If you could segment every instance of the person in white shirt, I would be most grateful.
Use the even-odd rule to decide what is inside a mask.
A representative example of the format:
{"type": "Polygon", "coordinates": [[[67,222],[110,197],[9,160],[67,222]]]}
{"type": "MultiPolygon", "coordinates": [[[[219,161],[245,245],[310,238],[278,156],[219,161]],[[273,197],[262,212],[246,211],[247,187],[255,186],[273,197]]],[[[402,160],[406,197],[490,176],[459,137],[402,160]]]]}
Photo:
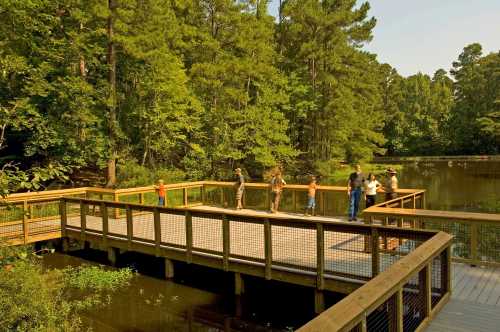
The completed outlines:
{"type": "Polygon", "coordinates": [[[368,181],[365,181],[365,194],[366,208],[368,208],[374,205],[376,201],[376,197],[378,188],[382,186],[380,182],[376,180],[376,176],[372,173],[370,173],[368,177],[368,181]]]}

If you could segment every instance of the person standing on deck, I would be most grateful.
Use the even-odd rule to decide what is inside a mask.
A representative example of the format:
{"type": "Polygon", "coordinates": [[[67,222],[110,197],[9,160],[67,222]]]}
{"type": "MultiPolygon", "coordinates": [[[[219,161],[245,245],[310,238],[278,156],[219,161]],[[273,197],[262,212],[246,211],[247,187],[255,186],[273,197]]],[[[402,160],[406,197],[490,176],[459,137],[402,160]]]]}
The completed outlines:
{"type": "Polygon", "coordinates": [[[371,173],[368,175],[368,179],[365,183],[365,204],[366,208],[368,208],[374,205],[375,205],[376,200],[377,190],[381,186],[380,182],[376,180],[376,178],[375,174],[371,173]]]}
{"type": "Polygon", "coordinates": [[[308,200],[307,205],[305,211],[305,216],[313,215],[314,217],[315,213],[315,195],[317,187],[316,178],[315,176],[311,176],[310,182],[308,186],[308,200]],[[308,213],[310,208],[311,214],[308,213]]]}
{"type": "Polygon", "coordinates": [[[277,213],[279,208],[280,201],[283,188],[286,184],[285,180],[282,177],[281,171],[277,171],[275,175],[271,181],[271,191],[272,195],[271,204],[271,213],[277,213]]]}
{"type": "Polygon", "coordinates": [[[155,186],[155,189],[157,193],[158,197],[158,205],[161,206],[165,206],[165,201],[166,193],[165,186],[163,180],[160,179],[157,186],[155,186]]]}
{"type": "Polygon", "coordinates": [[[244,208],[242,206],[242,199],[244,192],[244,186],[245,182],[244,177],[242,174],[241,168],[236,168],[235,170],[236,178],[237,176],[236,183],[236,202],[237,204],[236,209],[240,210],[240,209],[244,208]]]}
{"type": "Polygon", "coordinates": [[[355,172],[351,173],[349,177],[347,190],[349,199],[349,210],[348,215],[349,221],[357,221],[357,215],[359,208],[359,202],[361,197],[363,186],[365,181],[365,177],[361,170],[361,166],[356,164],[355,168],[355,172]]]}
{"type": "Polygon", "coordinates": [[[385,195],[385,200],[388,201],[397,198],[397,194],[396,192],[398,188],[398,180],[396,176],[397,172],[392,168],[387,169],[387,171],[388,176],[385,183],[384,190],[386,194],[385,195]]]}

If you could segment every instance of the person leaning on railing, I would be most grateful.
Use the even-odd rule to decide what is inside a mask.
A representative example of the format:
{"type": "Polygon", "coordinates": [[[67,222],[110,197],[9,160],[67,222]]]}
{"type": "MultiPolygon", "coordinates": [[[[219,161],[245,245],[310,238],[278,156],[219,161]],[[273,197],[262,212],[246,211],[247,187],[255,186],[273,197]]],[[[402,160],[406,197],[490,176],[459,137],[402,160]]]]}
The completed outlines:
{"type": "Polygon", "coordinates": [[[396,176],[397,172],[392,168],[388,168],[390,169],[387,169],[387,175],[388,175],[384,185],[385,196],[385,200],[388,201],[397,198],[397,194],[396,192],[398,188],[398,180],[396,176]]]}
{"type": "Polygon", "coordinates": [[[157,191],[158,199],[158,205],[161,206],[165,206],[165,200],[166,192],[165,188],[164,181],[160,179],[158,182],[158,185],[154,186],[156,193],[157,191]]]}

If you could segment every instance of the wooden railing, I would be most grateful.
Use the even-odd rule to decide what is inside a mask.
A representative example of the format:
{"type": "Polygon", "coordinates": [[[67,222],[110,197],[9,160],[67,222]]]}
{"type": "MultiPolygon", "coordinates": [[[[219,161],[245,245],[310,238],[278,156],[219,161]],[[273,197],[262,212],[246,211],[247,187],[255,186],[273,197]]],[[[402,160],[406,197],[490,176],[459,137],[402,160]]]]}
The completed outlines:
{"type": "MultiPolygon", "coordinates": [[[[118,189],[112,189],[88,187],[13,194],[3,199],[0,205],[0,236],[9,240],[11,244],[29,243],[59,237],[59,228],[55,226],[50,228],[46,225],[42,228],[40,213],[46,220],[50,219],[59,220],[59,212],[56,206],[58,198],[65,197],[75,197],[142,204],[147,205],[157,205],[157,195],[154,185],[136,188],[118,189]],[[43,236],[43,229],[46,229],[47,236],[43,236]]],[[[193,207],[199,205],[211,205],[225,207],[235,206],[234,197],[235,186],[233,182],[200,181],[164,185],[167,193],[165,203],[166,207],[193,207]]],[[[347,204],[346,187],[330,186],[319,186],[317,192],[317,207],[316,214],[320,216],[338,216],[346,214],[347,204]]],[[[270,185],[265,183],[246,183],[246,192],[243,198],[245,207],[266,210],[270,209],[270,185]]],[[[308,190],[306,185],[287,185],[284,189],[280,210],[287,212],[301,212],[306,204],[308,190]]],[[[413,205],[424,206],[424,192],[419,190],[401,189],[398,194],[405,196],[407,201],[411,200],[413,205]]],[[[118,219],[120,209],[109,211],[118,219]]]]}
{"type": "Polygon", "coordinates": [[[243,215],[233,212],[216,212],[212,210],[156,207],[127,203],[69,198],[63,198],[61,208],[63,236],[68,236],[83,241],[97,242],[101,247],[129,248],[188,262],[192,262],[241,273],[297,283],[312,287],[340,292],[353,291],[353,280],[359,285],[386,270],[391,264],[409,253],[436,234],[432,231],[400,229],[382,226],[298,219],[285,216],[243,215]],[[401,239],[405,245],[388,252],[381,249],[382,237],[401,239]],[[116,218],[108,211],[118,209],[124,211],[125,217],[116,218]],[[364,246],[365,241],[370,241],[370,249],[364,246]],[[350,280],[339,281],[338,277],[350,280]],[[292,277],[298,273],[300,278],[292,277]],[[78,210],[80,215],[74,216],[78,210]]]}
{"type": "Polygon", "coordinates": [[[388,208],[376,206],[368,209],[364,211],[365,220],[366,224],[381,223],[387,225],[410,228],[439,230],[444,231],[454,236],[452,251],[453,261],[464,262],[476,265],[487,265],[500,266],[500,214],[471,213],[465,212],[440,211],[420,209],[388,208]]]}
{"type": "Polygon", "coordinates": [[[298,330],[302,332],[333,331],[422,331],[431,319],[449,299],[451,290],[450,261],[450,248],[452,237],[444,232],[440,232],[407,255],[395,263],[388,269],[321,314],[298,330]]]}

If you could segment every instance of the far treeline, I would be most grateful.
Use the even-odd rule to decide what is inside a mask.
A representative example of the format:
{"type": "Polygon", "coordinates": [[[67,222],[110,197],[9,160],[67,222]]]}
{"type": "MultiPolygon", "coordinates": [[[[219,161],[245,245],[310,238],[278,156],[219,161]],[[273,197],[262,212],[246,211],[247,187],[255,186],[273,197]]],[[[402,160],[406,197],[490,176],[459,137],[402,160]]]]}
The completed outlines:
{"type": "Polygon", "coordinates": [[[4,0],[0,4],[0,150],[3,169],[1,182],[13,189],[24,187],[80,169],[91,169],[108,174],[108,185],[115,185],[117,167],[119,172],[132,165],[150,170],[166,169],[189,178],[224,178],[236,167],[242,167],[252,176],[261,176],[264,170],[283,164],[290,175],[311,171],[325,173],[340,161],[355,162],[381,155],[491,154],[500,153],[500,52],[484,55],[479,44],[467,45],[449,70],[438,70],[432,77],[420,73],[404,78],[388,64],[379,63],[375,54],[365,51],[364,47],[371,39],[376,20],[369,16],[369,3],[358,3],[354,0],[282,0],[278,19],[269,14],[266,0],[4,0]]]}

